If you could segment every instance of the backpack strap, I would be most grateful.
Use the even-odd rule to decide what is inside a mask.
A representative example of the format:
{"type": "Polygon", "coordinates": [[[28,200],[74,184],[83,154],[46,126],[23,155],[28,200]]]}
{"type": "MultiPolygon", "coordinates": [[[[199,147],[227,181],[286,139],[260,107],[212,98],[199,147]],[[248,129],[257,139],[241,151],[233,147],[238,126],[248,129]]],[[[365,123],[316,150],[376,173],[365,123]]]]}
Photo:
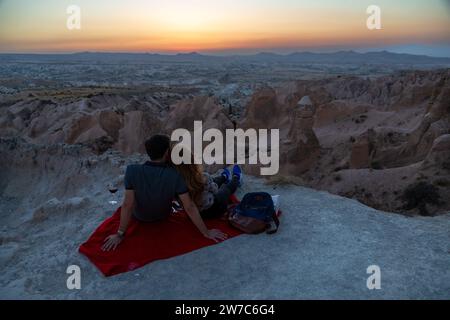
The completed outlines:
{"type": "Polygon", "coordinates": [[[274,212],[272,216],[272,219],[266,229],[266,233],[269,234],[273,234],[277,232],[278,231],[279,223],[280,225],[279,219],[277,215],[277,212],[274,212]]]}

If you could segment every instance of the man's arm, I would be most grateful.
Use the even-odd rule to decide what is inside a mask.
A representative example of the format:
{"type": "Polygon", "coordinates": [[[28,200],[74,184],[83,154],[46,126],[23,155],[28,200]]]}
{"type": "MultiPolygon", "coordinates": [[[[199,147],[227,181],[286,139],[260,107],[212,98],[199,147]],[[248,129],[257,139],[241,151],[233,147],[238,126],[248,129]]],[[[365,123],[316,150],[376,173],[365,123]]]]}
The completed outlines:
{"type": "Polygon", "coordinates": [[[111,235],[106,238],[102,247],[103,251],[115,250],[120,243],[123,239],[124,234],[126,231],[130,220],[132,215],[132,211],[134,207],[135,201],[135,197],[134,190],[126,190],[124,200],[121,209],[120,225],[117,233],[111,235]]]}
{"type": "Polygon", "coordinates": [[[209,230],[206,226],[198,211],[197,207],[190,197],[189,193],[186,193],[179,195],[181,201],[186,212],[194,224],[203,235],[204,236],[217,242],[226,239],[227,235],[220,231],[221,230],[213,229],[209,230]]]}

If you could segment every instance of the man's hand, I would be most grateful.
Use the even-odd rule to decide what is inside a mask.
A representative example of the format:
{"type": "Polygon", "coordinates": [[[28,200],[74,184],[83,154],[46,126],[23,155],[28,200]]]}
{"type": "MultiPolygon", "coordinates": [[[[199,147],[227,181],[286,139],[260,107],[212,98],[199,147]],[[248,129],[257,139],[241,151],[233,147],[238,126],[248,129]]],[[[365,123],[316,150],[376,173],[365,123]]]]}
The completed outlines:
{"type": "Polygon", "coordinates": [[[217,229],[209,229],[206,234],[204,234],[205,237],[209,239],[213,240],[216,242],[223,241],[227,239],[228,235],[217,229]]]}
{"type": "MultiPolygon", "coordinates": [[[[118,230],[123,230],[122,235],[126,230],[132,215],[132,211],[135,203],[135,197],[134,190],[126,190],[124,199],[121,207],[120,224],[118,230]]],[[[105,251],[115,250],[120,243],[122,242],[123,236],[121,237],[118,233],[108,236],[104,241],[104,243],[101,249],[105,251]]]]}
{"type": "Polygon", "coordinates": [[[123,238],[117,234],[115,234],[108,236],[104,241],[104,243],[101,249],[104,251],[106,251],[115,250],[120,243],[122,242],[123,238]]]}

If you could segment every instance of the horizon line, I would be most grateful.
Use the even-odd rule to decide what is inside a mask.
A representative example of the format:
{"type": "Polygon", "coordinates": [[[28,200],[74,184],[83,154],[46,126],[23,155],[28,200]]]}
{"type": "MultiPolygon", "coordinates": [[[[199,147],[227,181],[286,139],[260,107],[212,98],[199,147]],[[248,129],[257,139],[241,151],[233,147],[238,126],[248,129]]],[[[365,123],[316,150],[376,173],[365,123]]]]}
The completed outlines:
{"type": "Polygon", "coordinates": [[[242,52],[238,53],[231,53],[223,52],[219,53],[200,50],[188,51],[167,52],[159,51],[103,51],[99,50],[67,51],[61,51],[47,52],[43,51],[29,52],[6,52],[0,51],[0,55],[64,55],[87,54],[133,54],[140,55],[138,54],[167,56],[188,55],[194,55],[214,57],[228,57],[251,56],[262,54],[267,54],[286,57],[295,54],[303,54],[307,53],[312,54],[317,54],[330,55],[338,53],[354,53],[359,54],[382,53],[387,53],[401,55],[419,56],[433,58],[450,58],[450,56],[434,56],[422,53],[396,52],[395,51],[383,48],[377,49],[372,50],[368,49],[345,49],[325,51],[320,51],[320,49],[304,50],[297,50],[289,52],[277,52],[269,50],[264,50],[246,53],[242,52]]]}
{"type": "Polygon", "coordinates": [[[8,52],[0,51],[0,54],[52,54],[56,55],[61,54],[84,54],[88,53],[121,54],[137,54],[160,55],[174,56],[179,55],[192,55],[217,56],[248,56],[260,54],[270,54],[284,56],[291,55],[297,53],[331,54],[342,52],[350,52],[362,54],[373,52],[383,52],[396,53],[388,50],[378,50],[363,52],[359,52],[356,50],[350,49],[346,50],[339,50],[323,52],[313,50],[298,50],[285,53],[272,51],[268,50],[264,50],[246,53],[235,53],[219,52],[219,53],[207,51],[199,50],[175,51],[124,51],[104,50],[106,51],[98,50],[65,51],[43,51],[25,52],[27,51],[19,52],[8,52]]]}

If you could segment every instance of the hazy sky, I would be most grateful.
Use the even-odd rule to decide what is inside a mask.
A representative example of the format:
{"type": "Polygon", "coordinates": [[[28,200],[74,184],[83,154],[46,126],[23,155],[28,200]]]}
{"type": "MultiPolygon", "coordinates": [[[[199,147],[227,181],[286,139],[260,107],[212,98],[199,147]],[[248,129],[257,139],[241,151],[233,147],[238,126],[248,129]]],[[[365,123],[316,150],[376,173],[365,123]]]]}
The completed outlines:
{"type": "Polygon", "coordinates": [[[58,52],[91,51],[140,51],[171,52],[190,51],[213,52],[291,51],[319,48],[332,49],[396,46],[408,44],[450,45],[450,1],[440,0],[293,0],[0,0],[0,52],[58,52]],[[372,4],[380,6],[382,15],[382,30],[369,31],[366,27],[367,14],[365,9],[372,4]],[[81,29],[69,31],[66,27],[67,14],[65,8],[76,3],[81,9],[81,29]]]}

